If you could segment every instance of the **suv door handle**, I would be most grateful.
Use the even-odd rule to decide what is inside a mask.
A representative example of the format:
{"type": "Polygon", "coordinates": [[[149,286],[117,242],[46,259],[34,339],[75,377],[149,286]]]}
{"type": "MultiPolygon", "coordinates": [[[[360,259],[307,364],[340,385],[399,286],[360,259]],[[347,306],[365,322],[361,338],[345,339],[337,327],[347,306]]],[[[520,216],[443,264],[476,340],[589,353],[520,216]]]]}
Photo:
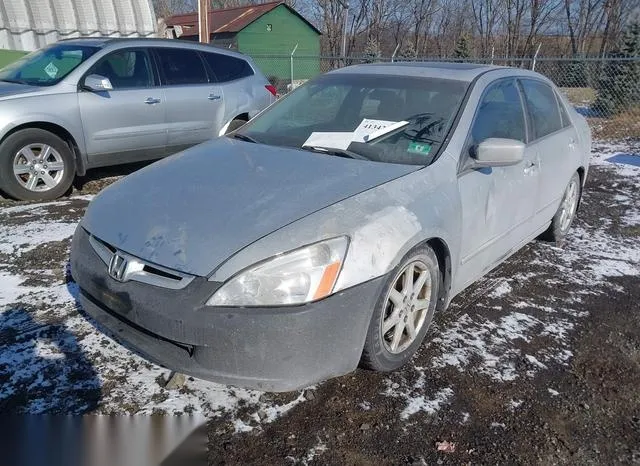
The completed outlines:
{"type": "Polygon", "coordinates": [[[161,100],[157,98],[155,98],[149,97],[145,99],[144,103],[149,105],[156,104],[161,102],[161,100]]]}
{"type": "Polygon", "coordinates": [[[213,101],[222,99],[221,98],[221,96],[216,94],[211,93],[210,95],[209,93],[208,99],[213,101]]]}
{"type": "Polygon", "coordinates": [[[526,175],[528,175],[537,171],[537,163],[531,161],[527,163],[524,169],[525,176],[526,175]]]}

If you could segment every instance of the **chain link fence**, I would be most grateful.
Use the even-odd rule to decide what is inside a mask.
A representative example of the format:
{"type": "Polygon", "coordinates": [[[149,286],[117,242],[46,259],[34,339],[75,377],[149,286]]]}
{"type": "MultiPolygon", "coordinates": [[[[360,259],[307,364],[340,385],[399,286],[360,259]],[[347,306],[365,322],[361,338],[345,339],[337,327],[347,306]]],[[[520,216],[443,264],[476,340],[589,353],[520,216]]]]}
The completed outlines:
{"type": "Polygon", "coordinates": [[[532,69],[544,75],[554,82],[578,111],[588,119],[596,138],[640,138],[640,58],[571,59],[553,58],[520,58],[474,59],[463,60],[457,59],[427,58],[416,60],[381,58],[279,56],[253,56],[254,60],[278,91],[282,95],[317,75],[346,66],[363,63],[401,61],[442,61],[478,63],[532,69]]]}

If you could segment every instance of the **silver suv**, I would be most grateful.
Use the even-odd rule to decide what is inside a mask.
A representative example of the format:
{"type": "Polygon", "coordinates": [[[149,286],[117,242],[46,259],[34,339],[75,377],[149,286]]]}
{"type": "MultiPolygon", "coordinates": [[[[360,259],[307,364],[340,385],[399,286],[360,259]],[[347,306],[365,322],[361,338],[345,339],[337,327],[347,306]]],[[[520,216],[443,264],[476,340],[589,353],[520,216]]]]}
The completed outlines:
{"type": "Polygon", "coordinates": [[[76,175],[83,176],[90,168],[160,158],[236,129],[274,101],[276,91],[247,56],[229,51],[195,43],[157,39],[97,39],[65,40],[30,54],[0,71],[0,190],[14,198],[24,200],[47,200],[59,197],[68,191],[76,175]]]}

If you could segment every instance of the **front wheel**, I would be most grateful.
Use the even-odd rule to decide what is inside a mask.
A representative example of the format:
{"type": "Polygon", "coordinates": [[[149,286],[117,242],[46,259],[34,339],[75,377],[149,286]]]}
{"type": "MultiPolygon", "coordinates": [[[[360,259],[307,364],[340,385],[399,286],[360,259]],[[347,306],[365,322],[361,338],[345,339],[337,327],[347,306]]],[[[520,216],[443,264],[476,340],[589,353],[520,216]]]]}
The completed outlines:
{"type": "Polygon", "coordinates": [[[75,159],[70,148],[62,139],[50,132],[35,128],[29,128],[12,133],[0,146],[0,189],[13,198],[20,200],[53,200],[63,195],[69,190],[75,176],[75,159]]]}
{"type": "Polygon", "coordinates": [[[549,227],[542,235],[542,239],[560,244],[563,242],[576,215],[582,192],[579,173],[575,172],[568,184],[561,202],[560,206],[555,214],[549,227]]]}
{"type": "Polygon", "coordinates": [[[387,281],[376,305],[368,331],[361,360],[361,367],[379,371],[392,371],[404,365],[418,349],[430,325],[437,303],[441,278],[436,255],[429,246],[420,246],[412,250],[404,259],[387,281]]]}

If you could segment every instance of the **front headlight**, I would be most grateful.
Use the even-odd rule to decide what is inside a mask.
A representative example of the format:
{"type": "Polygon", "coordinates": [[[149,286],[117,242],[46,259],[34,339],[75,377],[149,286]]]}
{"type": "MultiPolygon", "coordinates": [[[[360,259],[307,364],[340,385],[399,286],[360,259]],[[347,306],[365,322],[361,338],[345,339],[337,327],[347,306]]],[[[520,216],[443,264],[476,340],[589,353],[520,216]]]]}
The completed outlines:
{"type": "Polygon", "coordinates": [[[324,298],[332,293],[343,263],[348,245],[348,237],[339,237],[310,245],[275,257],[245,270],[229,280],[208,300],[207,305],[214,306],[266,306],[300,304],[324,298]]]}

